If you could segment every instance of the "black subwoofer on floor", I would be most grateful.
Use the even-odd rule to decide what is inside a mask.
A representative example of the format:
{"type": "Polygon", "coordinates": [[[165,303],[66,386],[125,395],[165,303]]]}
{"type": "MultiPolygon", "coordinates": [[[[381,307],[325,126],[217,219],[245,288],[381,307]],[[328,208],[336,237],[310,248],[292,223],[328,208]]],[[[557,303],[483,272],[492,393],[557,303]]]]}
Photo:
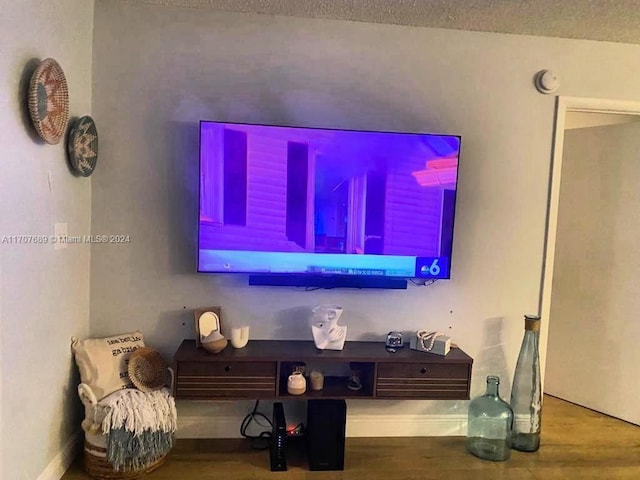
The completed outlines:
{"type": "Polygon", "coordinates": [[[306,431],[307,441],[307,453],[310,470],[344,470],[346,411],[346,400],[309,400],[307,406],[307,427],[306,431]]]}

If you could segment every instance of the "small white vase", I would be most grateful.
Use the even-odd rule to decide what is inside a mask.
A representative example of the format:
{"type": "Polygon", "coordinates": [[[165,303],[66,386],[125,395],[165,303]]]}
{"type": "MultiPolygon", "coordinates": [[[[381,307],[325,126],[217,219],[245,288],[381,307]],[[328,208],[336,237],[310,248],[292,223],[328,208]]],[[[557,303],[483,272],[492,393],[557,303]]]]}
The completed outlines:
{"type": "Polygon", "coordinates": [[[306,392],[306,380],[304,376],[301,372],[294,372],[293,374],[289,375],[287,385],[287,390],[289,394],[294,395],[300,395],[306,392]]]}
{"type": "Polygon", "coordinates": [[[246,346],[249,340],[249,326],[244,326],[237,328],[231,328],[231,343],[234,348],[242,348],[246,346]]]}

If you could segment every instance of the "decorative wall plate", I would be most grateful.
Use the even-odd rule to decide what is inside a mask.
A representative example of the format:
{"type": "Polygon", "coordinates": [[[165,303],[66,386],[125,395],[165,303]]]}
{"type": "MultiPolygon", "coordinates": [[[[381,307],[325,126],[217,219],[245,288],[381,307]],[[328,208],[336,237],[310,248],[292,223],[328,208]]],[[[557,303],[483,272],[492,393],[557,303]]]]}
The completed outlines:
{"type": "Polygon", "coordinates": [[[63,71],[58,63],[53,58],[47,58],[41,62],[31,77],[28,95],[29,110],[32,122],[39,136],[50,144],[57,144],[64,136],[69,117],[69,102],[67,82],[63,71]]]}
{"type": "Polygon", "coordinates": [[[69,135],[68,144],[68,150],[69,160],[72,167],[79,175],[86,177],[90,176],[93,172],[95,168],[98,156],[98,135],[95,123],[90,116],[83,116],[75,122],[69,135]]]}

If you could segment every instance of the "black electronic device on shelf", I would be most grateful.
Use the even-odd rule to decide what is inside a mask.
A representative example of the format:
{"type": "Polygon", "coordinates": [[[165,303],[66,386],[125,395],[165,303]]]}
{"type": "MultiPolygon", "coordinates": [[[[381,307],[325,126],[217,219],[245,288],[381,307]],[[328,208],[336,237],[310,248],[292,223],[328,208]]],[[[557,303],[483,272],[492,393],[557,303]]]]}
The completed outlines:
{"type": "Polygon", "coordinates": [[[322,470],[344,470],[346,418],[346,401],[339,399],[328,399],[326,400],[309,400],[307,407],[307,451],[310,471],[322,470]]]}
{"type": "Polygon", "coordinates": [[[287,471],[287,464],[285,450],[286,428],[286,423],[284,413],[283,405],[280,401],[273,404],[273,414],[272,423],[273,425],[270,449],[270,463],[271,471],[287,471]]]}

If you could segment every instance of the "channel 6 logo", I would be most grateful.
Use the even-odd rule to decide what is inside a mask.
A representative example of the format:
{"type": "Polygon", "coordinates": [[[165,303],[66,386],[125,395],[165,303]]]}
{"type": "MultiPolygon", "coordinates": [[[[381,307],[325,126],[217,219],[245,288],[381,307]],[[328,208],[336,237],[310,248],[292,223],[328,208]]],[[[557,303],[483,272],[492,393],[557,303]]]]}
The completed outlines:
{"type": "Polygon", "coordinates": [[[449,278],[449,260],[445,257],[416,257],[416,266],[415,270],[417,278],[449,278]]]}

